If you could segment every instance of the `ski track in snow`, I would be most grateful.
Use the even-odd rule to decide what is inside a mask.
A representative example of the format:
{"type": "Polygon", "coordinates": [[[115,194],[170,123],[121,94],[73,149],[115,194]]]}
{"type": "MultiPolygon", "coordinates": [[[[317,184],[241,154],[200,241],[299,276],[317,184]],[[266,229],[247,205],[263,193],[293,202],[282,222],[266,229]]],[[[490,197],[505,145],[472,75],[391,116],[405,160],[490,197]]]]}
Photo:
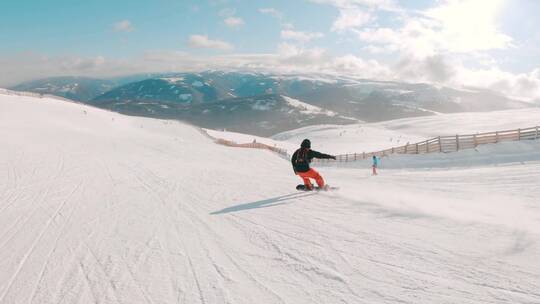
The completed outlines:
{"type": "Polygon", "coordinates": [[[293,175],[289,164],[270,152],[217,146],[191,127],[174,122],[129,117],[63,101],[0,95],[0,136],[9,143],[0,147],[0,237],[0,303],[385,303],[540,303],[540,210],[538,206],[540,163],[477,168],[384,170],[376,177],[369,176],[369,169],[319,168],[326,179],[342,188],[337,191],[322,193],[296,192],[293,187],[301,181],[293,175]]]}

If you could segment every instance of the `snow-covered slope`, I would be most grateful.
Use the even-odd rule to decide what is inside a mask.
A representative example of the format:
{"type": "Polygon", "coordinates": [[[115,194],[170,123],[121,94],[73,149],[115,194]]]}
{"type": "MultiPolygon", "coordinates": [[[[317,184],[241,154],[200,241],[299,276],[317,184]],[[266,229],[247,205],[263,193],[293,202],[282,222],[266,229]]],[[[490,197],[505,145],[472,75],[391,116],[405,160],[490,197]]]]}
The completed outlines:
{"type": "Polygon", "coordinates": [[[337,113],[309,104],[293,98],[285,96],[282,96],[289,105],[300,110],[302,113],[307,114],[324,114],[330,116],[335,116],[338,114],[337,113]]]}
{"type": "Polygon", "coordinates": [[[12,88],[13,90],[22,91],[28,91],[43,94],[49,94],[81,101],[88,101],[110,90],[118,85],[116,81],[83,77],[51,77],[22,83],[12,88]]]}
{"type": "Polygon", "coordinates": [[[398,130],[403,133],[412,134],[424,137],[433,137],[441,135],[470,134],[481,132],[486,132],[508,130],[530,127],[540,125],[540,107],[523,109],[498,111],[478,113],[465,113],[447,114],[435,116],[395,120],[373,124],[373,126],[378,126],[392,130],[398,130]]]}
{"type": "Polygon", "coordinates": [[[232,148],[215,145],[193,128],[176,122],[130,117],[59,100],[0,94],[0,191],[0,303],[395,303],[536,303],[540,301],[540,233],[540,212],[538,206],[540,168],[538,163],[500,167],[442,170],[395,170],[371,179],[365,170],[321,168],[321,172],[329,181],[342,187],[339,191],[326,193],[302,193],[291,189],[300,180],[293,175],[289,163],[267,151],[232,148]]]}
{"type": "Polygon", "coordinates": [[[413,143],[439,136],[461,134],[472,134],[480,132],[488,132],[530,127],[540,125],[540,108],[531,108],[527,109],[498,111],[483,113],[470,113],[442,114],[434,116],[408,118],[375,123],[367,123],[348,125],[325,125],[311,126],[285,132],[271,136],[274,141],[288,142],[284,146],[291,144],[297,145],[305,138],[310,138],[316,149],[330,153],[339,154],[376,151],[404,145],[408,142],[413,143]]]}

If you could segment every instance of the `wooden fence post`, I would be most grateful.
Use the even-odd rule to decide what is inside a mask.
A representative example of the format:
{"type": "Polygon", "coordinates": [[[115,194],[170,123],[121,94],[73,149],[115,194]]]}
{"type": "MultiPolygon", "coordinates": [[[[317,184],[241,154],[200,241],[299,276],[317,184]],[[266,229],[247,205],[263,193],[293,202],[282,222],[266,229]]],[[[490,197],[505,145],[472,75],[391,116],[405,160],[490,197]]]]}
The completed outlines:
{"type": "Polygon", "coordinates": [[[415,145],[415,149],[416,153],[414,154],[419,154],[419,145],[417,142],[415,145]]]}
{"type": "Polygon", "coordinates": [[[345,157],[345,162],[348,162],[348,154],[346,154],[345,157]]]}
{"type": "Polygon", "coordinates": [[[476,134],[474,134],[473,137],[473,142],[475,149],[477,147],[477,143],[476,134]]]}
{"type": "Polygon", "coordinates": [[[394,154],[394,150],[395,151],[393,146],[391,149],[391,153],[394,154]]]}
{"type": "Polygon", "coordinates": [[[497,130],[495,133],[495,143],[498,143],[499,141],[499,135],[497,130]]]}
{"type": "Polygon", "coordinates": [[[538,139],[539,135],[538,137],[539,133],[539,128],[537,125],[535,129],[536,132],[535,139],[538,139]]]}
{"type": "Polygon", "coordinates": [[[439,148],[439,152],[442,152],[442,149],[441,138],[442,137],[438,136],[438,142],[439,148]]]}
{"type": "Polygon", "coordinates": [[[354,161],[358,160],[357,159],[357,153],[354,153],[354,161]]]}
{"type": "Polygon", "coordinates": [[[405,147],[405,154],[407,154],[408,150],[408,144],[406,144],[405,147]]]}
{"type": "Polygon", "coordinates": [[[365,152],[363,152],[362,157],[364,160],[366,157],[366,156],[365,152]]]}
{"type": "Polygon", "coordinates": [[[522,140],[521,139],[521,128],[519,128],[518,131],[518,141],[522,140]]]}
{"type": "Polygon", "coordinates": [[[425,142],[425,149],[426,153],[429,153],[429,144],[427,139],[425,142]]]}
{"type": "Polygon", "coordinates": [[[460,135],[456,134],[456,151],[459,151],[459,136],[460,135]]]}

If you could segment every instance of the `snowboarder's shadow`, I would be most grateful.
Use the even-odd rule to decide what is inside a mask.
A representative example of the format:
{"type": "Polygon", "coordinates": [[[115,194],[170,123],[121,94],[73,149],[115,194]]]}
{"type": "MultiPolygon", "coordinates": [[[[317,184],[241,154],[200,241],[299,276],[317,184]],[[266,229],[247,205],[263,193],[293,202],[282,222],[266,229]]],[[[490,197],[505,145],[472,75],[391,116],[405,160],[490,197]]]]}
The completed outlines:
{"type": "Polygon", "coordinates": [[[300,193],[297,192],[289,194],[275,197],[248,203],[241,204],[225,208],[221,210],[209,213],[213,215],[235,212],[252,209],[270,207],[285,204],[287,204],[283,201],[287,201],[292,199],[299,198],[312,195],[316,193],[300,193]]]}

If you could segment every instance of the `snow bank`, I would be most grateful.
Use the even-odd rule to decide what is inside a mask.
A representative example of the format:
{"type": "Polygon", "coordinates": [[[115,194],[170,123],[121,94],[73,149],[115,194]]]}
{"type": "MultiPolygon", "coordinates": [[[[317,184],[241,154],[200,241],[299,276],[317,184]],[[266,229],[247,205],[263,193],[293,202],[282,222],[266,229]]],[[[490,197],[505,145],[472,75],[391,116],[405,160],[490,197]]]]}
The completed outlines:
{"type": "Polygon", "coordinates": [[[535,126],[540,125],[540,107],[532,108],[487,112],[479,112],[448,114],[395,120],[371,124],[376,127],[399,131],[405,133],[428,138],[439,136],[461,134],[470,134],[495,131],[510,130],[535,126]]]}
{"type": "Polygon", "coordinates": [[[337,113],[306,103],[290,97],[284,96],[282,96],[289,105],[300,110],[302,113],[307,114],[324,114],[328,116],[335,116],[338,114],[337,113]]]}
{"type": "Polygon", "coordinates": [[[400,119],[377,123],[367,123],[347,125],[319,125],[305,127],[273,135],[271,139],[293,143],[301,142],[305,138],[311,138],[314,149],[335,154],[357,153],[378,151],[394,147],[402,146],[408,143],[413,143],[440,136],[460,134],[470,134],[530,127],[540,125],[540,108],[528,108],[530,109],[511,110],[480,113],[462,113],[400,119]]]}
{"type": "MultiPolygon", "coordinates": [[[[528,141],[507,142],[483,145],[479,146],[475,149],[469,149],[456,152],[448,153],[410,154],[411,155],[397,154],[392,154],[388,156],[380,158],[380,168],[385,169],[395,169],[418,168],[428,169],[435,168],[460,168],[507,165],[531,163],[540,161],[540,140],[526,140],[528,141]]],[[[349,168],[371,168],[371,158],[354,162],[337,162],[317,164],[320,166],[325,166],[349,168]]]]}
{"type": "Polygon", "coordinates": [[[313,149],[319,151],[327,153],[335,154],[358,153],[376,151],[406,144],[408,142],[414,142],[423,140],[424,138],[413,134],[409,135],[399,130],[391,130],[379,127],[374,127],[369,124],[355,124],[351,125],[319,125],[306,127],[278,134],[272,137],[272,139],[290,143],[300,143],[305,137],[311,140],[313,149]]]}

